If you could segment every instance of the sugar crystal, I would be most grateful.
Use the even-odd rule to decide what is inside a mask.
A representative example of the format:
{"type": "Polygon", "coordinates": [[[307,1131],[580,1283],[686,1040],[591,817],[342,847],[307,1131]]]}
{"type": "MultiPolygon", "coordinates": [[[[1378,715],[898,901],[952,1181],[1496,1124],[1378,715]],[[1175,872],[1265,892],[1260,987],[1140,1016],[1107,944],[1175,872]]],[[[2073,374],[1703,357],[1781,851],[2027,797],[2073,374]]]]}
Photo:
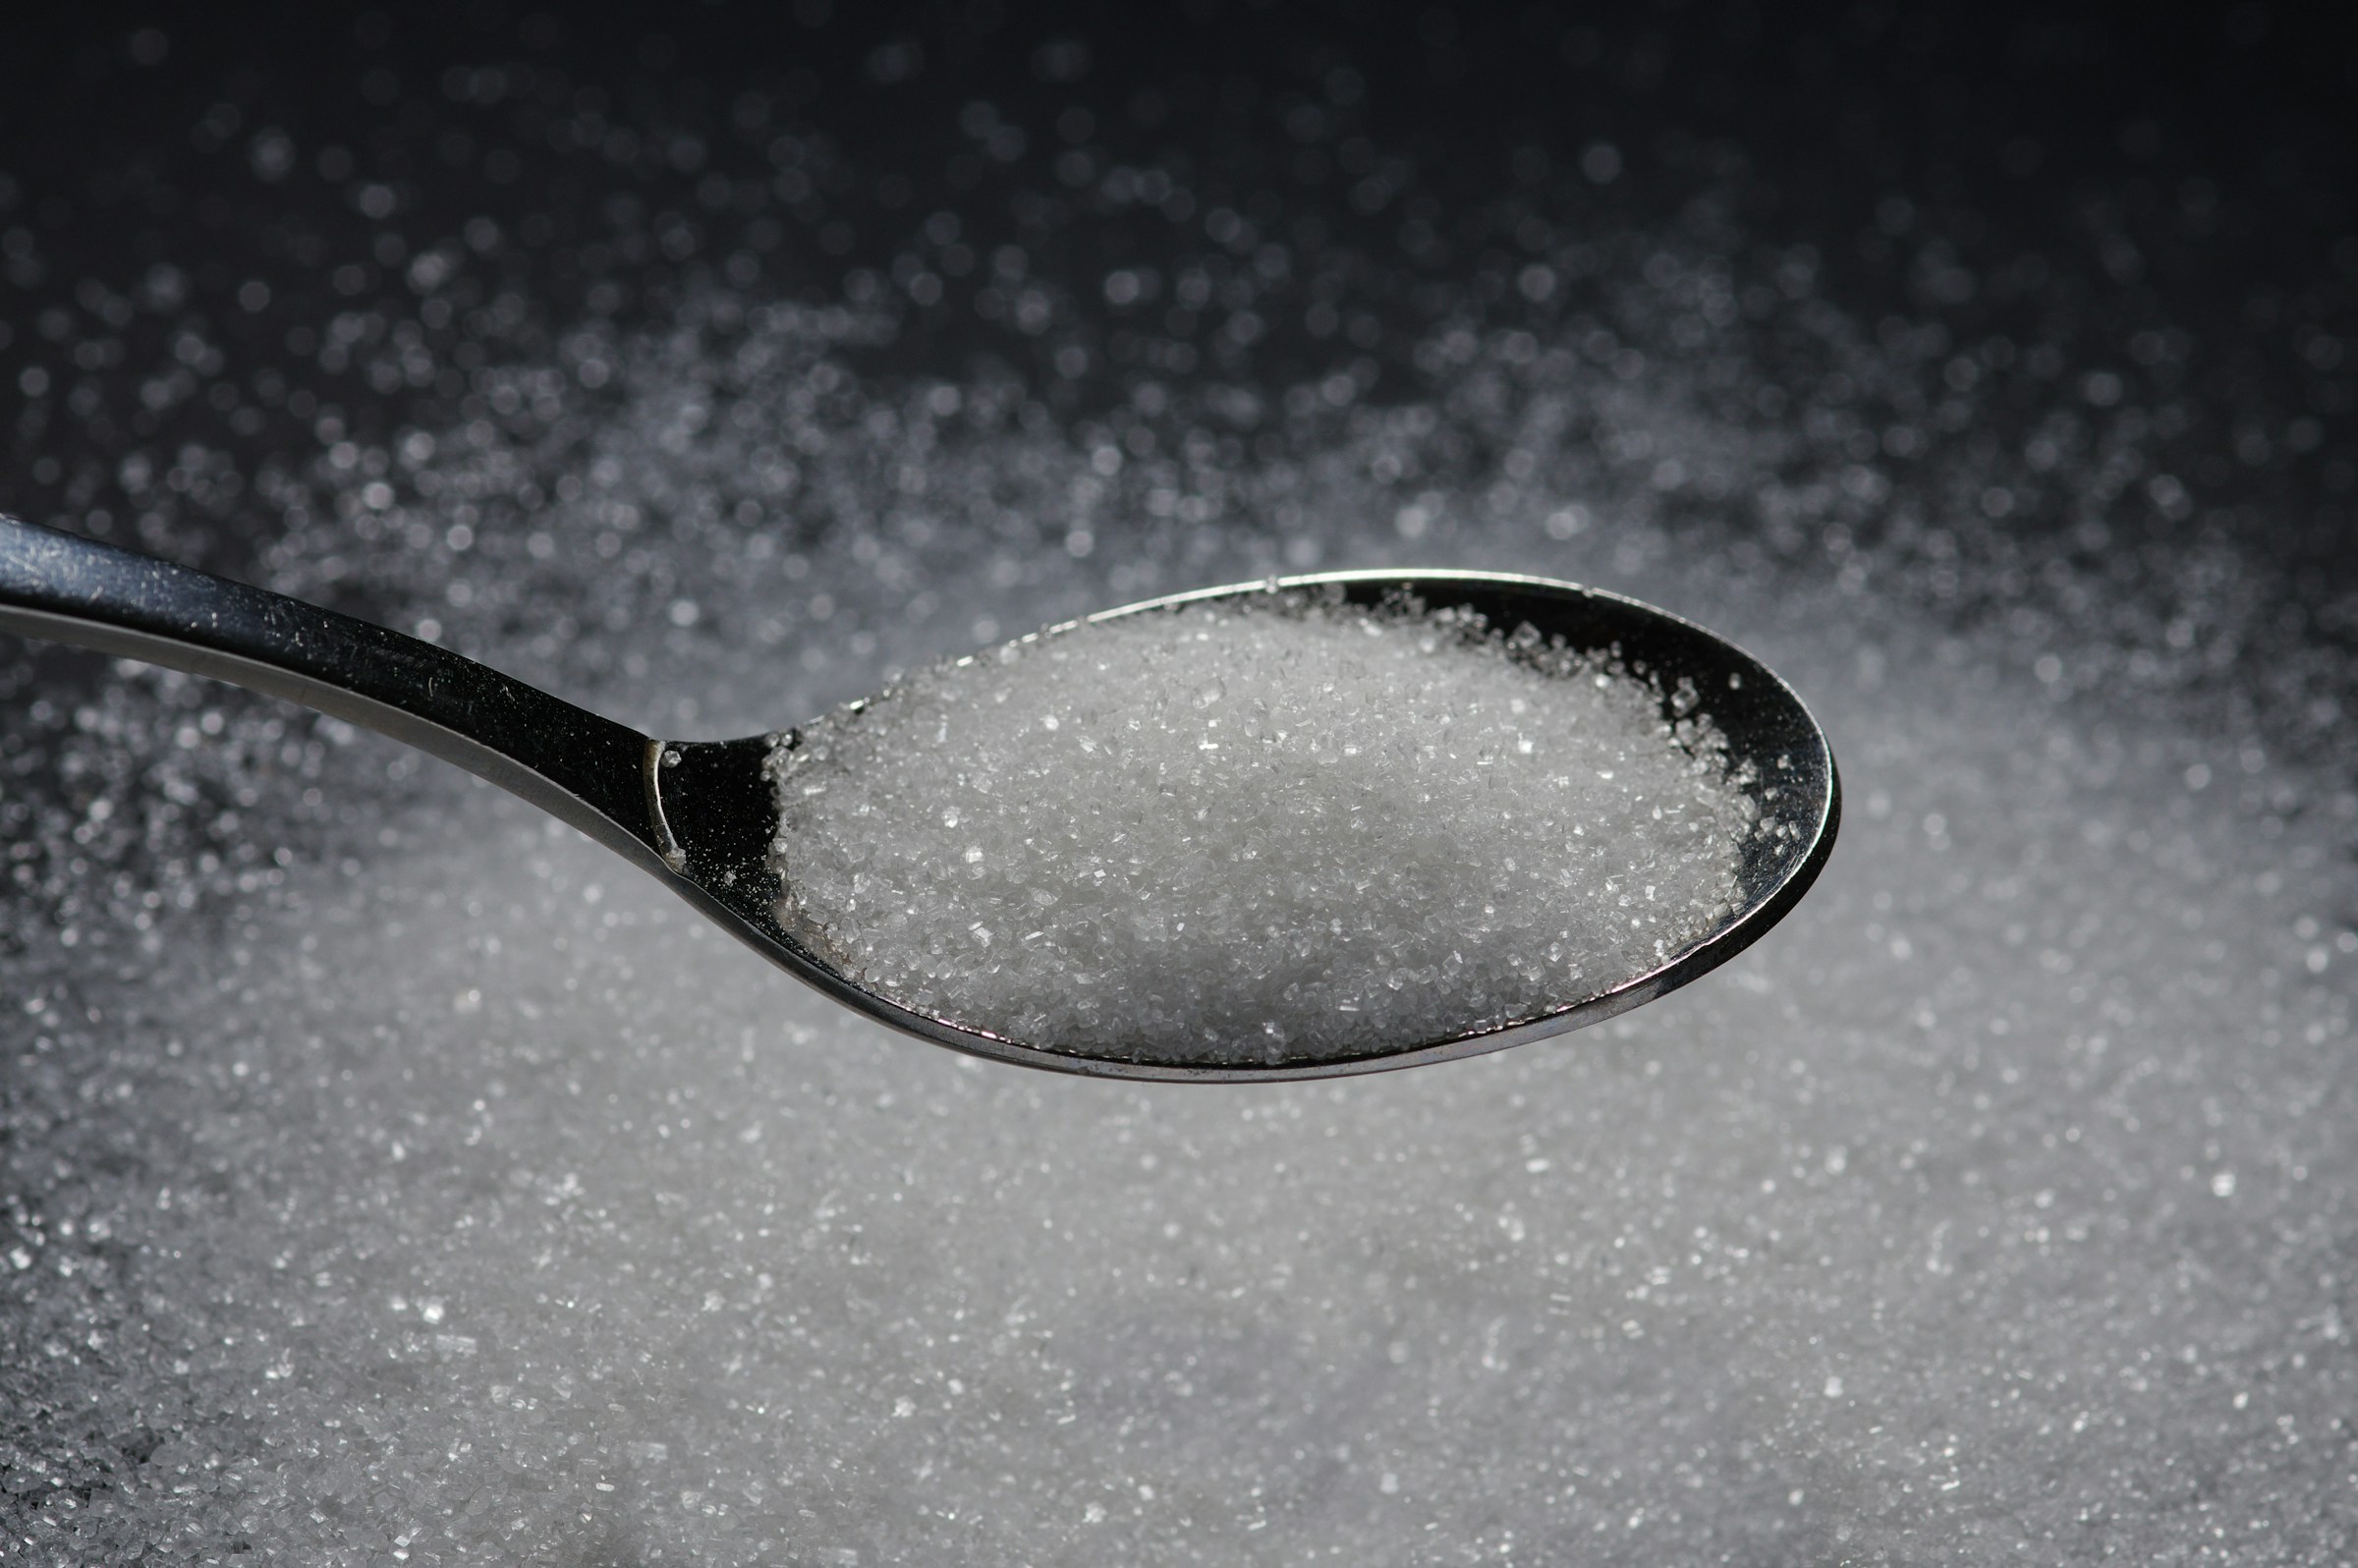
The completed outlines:
{"type": "Polygon", "coordinates": [[[1605,657],[1489,628],[1471,614],[1271,592],[1086,624],[943,664],[806,728],[777,757],[784,924],[851,977],[908,1007],[1035,1045],[1160,1061],[1221,1063],[1330,1059],[1425,1043],[1546,1014],[1656,969],[1704,938],[1733,911],[1740,846],[1755,813],[1708,719],[1671,717],[1656,687],[1605,657]]]}

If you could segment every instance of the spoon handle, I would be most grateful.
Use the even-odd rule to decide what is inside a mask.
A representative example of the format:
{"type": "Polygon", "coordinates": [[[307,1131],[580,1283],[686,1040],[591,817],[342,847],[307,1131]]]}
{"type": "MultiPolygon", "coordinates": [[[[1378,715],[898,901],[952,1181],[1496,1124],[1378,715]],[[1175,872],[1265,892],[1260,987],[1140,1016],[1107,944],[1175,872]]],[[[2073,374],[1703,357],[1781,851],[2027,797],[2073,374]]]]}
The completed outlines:
{"type": "Polygon", "coordinates": [[[356,618],[135,552],[0,515],[0,632],[75,644],[241,685],[386,734],[497,783],[644,866],[662,864],[648,797],[649,737],[443,648],[356,618]]]}

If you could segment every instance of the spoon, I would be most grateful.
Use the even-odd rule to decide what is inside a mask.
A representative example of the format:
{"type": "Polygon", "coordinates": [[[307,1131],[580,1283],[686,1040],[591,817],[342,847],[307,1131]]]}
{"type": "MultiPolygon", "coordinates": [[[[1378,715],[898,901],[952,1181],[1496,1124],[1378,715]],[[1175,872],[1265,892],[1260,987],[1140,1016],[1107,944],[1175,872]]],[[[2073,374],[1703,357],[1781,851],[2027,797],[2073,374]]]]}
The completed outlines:
{"type": "Polygon", "coordinates": [[[1656,968],[1522,1021],[1336,1058],[1210,1064],[1124,1059],[1117,1044],[1094,1053],[1034,1045],[911,1010],[860,984],[782,929],[775,913],[783,889],[770,854],[779,812],[764,762],[793,733],[715,742],[658,741],[443,648],[333,611],[135,552],[0,516],[0,631],[84,646],[241,685],[376,730],[466,768],[534,804],[648,871],[756,951],[846,1006],[918,1037],[977,1055],[1049,1070],[1133,1080],[1257,1082],[1334,1076],[1417,1065],[1504,1048],[1613,1017],[1691,981],[1747,948],[1799,902],[1830,853],[1839,816],[1839,781],[1827,740],[1792,690],[1748,654],[1689,622],[1626,597],[1544,579],[1487,573],[1372,570],[1288,578],[1181,593],[1098,613],[1092,622],[1274,590],[1330,588],[1367,606],[1405,590],[1434,609],[1469,608],[1505,630],[1526,623],[1580,649],[1610,650],[1666,689],[1686,679],[1737,760],[1752,762],[1765,829],[1744,842],[1733,913],[1705,938],[1656,968]]]}

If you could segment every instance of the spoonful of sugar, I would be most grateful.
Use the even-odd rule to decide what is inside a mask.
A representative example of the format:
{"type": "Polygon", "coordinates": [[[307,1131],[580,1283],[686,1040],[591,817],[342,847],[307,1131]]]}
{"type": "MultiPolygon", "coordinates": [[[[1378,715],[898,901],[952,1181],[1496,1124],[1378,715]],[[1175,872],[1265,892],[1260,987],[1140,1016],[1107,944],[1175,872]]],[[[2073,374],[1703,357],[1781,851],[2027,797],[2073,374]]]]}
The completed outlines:
{"type": "Polygon", "coordinates": [[[1338,573],[1202,590],[1105,612],[933,668],[795,730],[723,742],[657,741],[431,644],[314,606],[86,539],[0,518],[0,628],[229,680],[395,736],[505,786],[632,860],[766,957],[851,1008],[938,1044],[1034,1067],[1133,1079],[1259,1081],[1373,1071],[1497,1049],[1613,1016],[1697,978],[1753,942],[1801,898],[1830,851],[1838,816],[1838,777],[1825,737],[1791,690],[1744,652],[1663,610],[1564,583],[1471,572],[1338,573]]]}

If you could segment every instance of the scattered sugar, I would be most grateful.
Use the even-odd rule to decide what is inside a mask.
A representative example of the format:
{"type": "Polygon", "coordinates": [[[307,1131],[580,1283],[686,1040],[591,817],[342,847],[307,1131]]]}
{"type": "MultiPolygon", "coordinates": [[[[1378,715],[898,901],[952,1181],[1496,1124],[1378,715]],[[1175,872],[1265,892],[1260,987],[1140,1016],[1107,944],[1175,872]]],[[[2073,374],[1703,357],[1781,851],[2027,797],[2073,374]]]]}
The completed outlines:
{"type": "Polygon", "coordinates": [[[1273,593],[1079,625],[936,666],[873,701],[852,704],[809,727],[777,757],[786,924],[861,981],[909,1007],[1021,1041],[1097,1055],[1205,1063],[1328,1059],[1425,1043],[1550,1012],[1660,967],[1732,914],[1740,847],[1755,812],[1707,718],[1670,716],[1655,684],[1521,627],[1513,640],[1469,613],[1273,593]]]}

